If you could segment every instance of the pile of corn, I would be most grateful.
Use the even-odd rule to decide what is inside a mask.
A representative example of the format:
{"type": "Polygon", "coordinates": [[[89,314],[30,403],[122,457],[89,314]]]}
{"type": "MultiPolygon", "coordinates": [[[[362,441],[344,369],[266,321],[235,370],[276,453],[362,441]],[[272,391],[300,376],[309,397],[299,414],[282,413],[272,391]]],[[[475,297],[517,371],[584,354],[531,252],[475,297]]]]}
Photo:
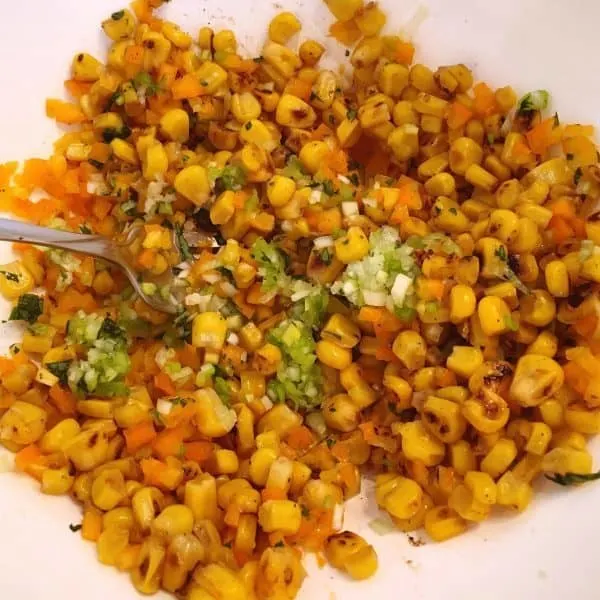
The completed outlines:
{"type": "MultiPolygon", "coordinates": [[[[543,473],[561,485],[594,479],[586,437],[600,431],[600,170],[591,126],[561,124],[558,116],[543,115],[549,97],[542,89],[518,99],[511,87],[493,90],[460,64],[431,69],[413,61],[413,44],[392,35],[380,35],[387,19],[375,2],[325,0],[336,19],[329,34],[350,48],[351,81],[317,66],[325,48],[308,39],[292,50],[302,26],[290,12],[274,17],[260,57],[240,57],[234,33],[203,28],[193,37],[153,14],[161,0],[135,0],[131,9],[112,14],[101,25],[111,43],[105,64],[85,52],[75,55],[66,88],[73,101],[47,100],[47,114],[61,123],[77,125],[56,142],[53,156],[0,166],[0,207],[42,225],[113,236],[138,222],[145,230],[133,252],[142,279],[173,270],[186,298],[177,319],[154,311],[133,295],[121,272],[88,257],[16,244],[19,259],[0,270],[0,292],[16,303],[9,318],[28,322],[24,338],[0,364],[0,443],[16,453],[16,468],[38,480],[45,494],[68,494],[83,506],[81,536],[96,543],[99,561],[128,572],[140,593],[167,590],[190,600],[294,599],[303,581],[302,551],[315,551],[355,580],[370,577],[377,569],[376,550],[361,537],[338,529],[341,504],[360,490],[360,468],[376,471],[376,500],[400,531],[424,530],[436,542],[460,535],[496,511],[508,514],[524,511],[532,500],[534,480],[543,473]],[[194,249],[194,234],[211,226],[221,245],[216,251],[194,249]],[[28,200],[34,189],[46,192],[38,203],[28,200]]],[[[169,294],[148,280],[147,293],[169,294]]]]}

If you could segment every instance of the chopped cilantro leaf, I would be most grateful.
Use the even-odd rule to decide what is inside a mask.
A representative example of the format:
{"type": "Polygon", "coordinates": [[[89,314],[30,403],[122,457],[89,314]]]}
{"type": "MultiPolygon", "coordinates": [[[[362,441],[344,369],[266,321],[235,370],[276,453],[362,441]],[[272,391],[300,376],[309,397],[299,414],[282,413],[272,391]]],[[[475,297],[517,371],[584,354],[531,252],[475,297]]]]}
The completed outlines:
{"type": "Polygon", "coordinates": [[[571,473],[546,475],[546,478],[560,485],[565,486],[575,485],[600,479],[600,470],[599,472],[587,474],[581,474],[571,473]]]}
{"type": "Polygon", "coordinates": [[[18,298],[17,305],[12,310],[9,316],[9,320],[23,320],[33,324],[43,312],[43,305],[44,301],[42,297],[34,294],[24,294],[18,298]]]}
{"type": "Polygon", "coordinates": [[[511,315],[507,315],[504,317],[504,321],[505,325],[510,331],[514,332],[518,331],[519,327],[518,323],[515,320],[511,315]]]}
{"type": "Polygon", "coordinates": [[[577,167],[577,169],[576,169],[573,177],[573,181],[575,185],[579,185],[578,184],[583,174],[581,167],[577,167]]]}
{"type": "Polygon", "coordinates": [[[326,195],[331,196],[335,195],[336,191],[336,189],[332,181],[328,179],[322,182],[323,191],[326,195]]]}
{"type": "Polygon", "coordinates": [[[191,251],[188,243],[184,236],[183,227],[177,223],[174,228],[177,246],[179,250],[180,255],[183,261],[193,260],[193,255],[191,251]]]}
{"type": "Polygon", "coordinates": [[[259,263],[259,274],[263,277],[262,286],[263,291],[271,291],[277,288],[283,278],[285,278],[286,262],[284,255],[274,243],[268,243],[262,238],[258,238],[254,243],[251,249],[251,255],[259,263]]]}
{"type": "Polygon", "coordinates": [[[65,360],[63,361],[59,361],[47,363],[45,366],[50,372],[58,378],[61,384],[67,385],[68,381],[68,371],[70,366],[72,362],[71,360],[65,360]]]}
{"type": "Polygon", "coordinates": [[[81,530],[82,528],[82,524],[69,524],[69,528],[71,532],[77,532],[81,530]]]}
{"type": "Polygon", "coordinates": [[[220,397],[224,404],[229,404],[231,396],[231,389],[229,384],[227,380],[221,377],[215,377],[213,386],[215,391],[220,397]]]}
{"type": "Polygon", "coordinates": [[[111,19],[115,21],[118,21],[124,16],[125,12],[124,10],[120,10],[111,14],[111,19]]]}
{"type": "Polygon", "coordinates": [[[358,111],[355,109],[349,109],[346,114],[346,116],[347,120],[352,121],[356,119],[358,114],[358,111]]]}
{"type": "Polygon", "coordinates": [[[499,258],[501,260],[505,262],[508,260],[508,257],[506,249],[504,246],[499,246],[495,251],[495,256],[499,258]]]}

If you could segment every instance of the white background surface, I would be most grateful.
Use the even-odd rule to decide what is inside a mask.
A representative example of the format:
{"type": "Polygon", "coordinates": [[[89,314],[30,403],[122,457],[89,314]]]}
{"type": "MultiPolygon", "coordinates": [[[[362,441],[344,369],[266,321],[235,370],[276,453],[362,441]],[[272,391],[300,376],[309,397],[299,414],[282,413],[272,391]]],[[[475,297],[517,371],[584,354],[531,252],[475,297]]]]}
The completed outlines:
{"type": "MultiPolygon", "coordinates": [[[[561,599],[597,600],[600,596],[597,580],[597,544],[600,537],[600,482],[571,490],[545,485],[528,512],[518,517],[497,518],[450,542],[413,548],[403,533],[377,536],[366,524],[374,515],[372,501],[353,500],[346,516],[346,526],[364,535],[375,546],[381,559],[377,577],[357,585],[330,570],[311,568],[300,599],[353,600],[376,594],[378,600],[498,600],[561,599]]],[[[512,84],[520,93],[540,87],[550,90],[561,119],[600,124],[600,80],[596,66],[600,48],[597,25],[600,21],[600,4],[595,0],[429,0],[425,2],[384,0],[383,6],[392,13],[388,30],[407,25],[419,6],[427,6],[428,16],[416,32],[417,58],[432,66],[462,61],[474,68],[477,76],[496,85],[512,84]]],[[[0,120],[0,161],[47,155],[57,132],[54,124],[44,118],[44,97],[62,95],[62,82],[73,54],[86,49],[98,54],[104,46],[99,22],[124,4],[119,0],[4,0],[0,4],[1,73],[0,120]]],[[[69,531],[68,524],[80,522],[79,509],[67,499],[41,496],[31,480],[9,473],[0,475],[0,597],[9,600],[133,599],[137,597],[126,576],[96,562],[94,546],[69,531]]],[[[207,23],[236,30],[245,48],[254,55],[264,37],[268,21],[277,10],[274,4],[261,0],[173,0],[166,12],[190,32],[207,23]]],[[[279,0],[279,5],[296,11],[305,25],[301,36],[324,40],[331,17],[317,0],[279,0]]],[[[9,341],[4,331],[0,331],[0,343],[9,341]]],[[[4,260],[5,249],[0,247],[0,260],[4,260]]],[[[8,457],[0,451],[0,461],[8,457]]]]}

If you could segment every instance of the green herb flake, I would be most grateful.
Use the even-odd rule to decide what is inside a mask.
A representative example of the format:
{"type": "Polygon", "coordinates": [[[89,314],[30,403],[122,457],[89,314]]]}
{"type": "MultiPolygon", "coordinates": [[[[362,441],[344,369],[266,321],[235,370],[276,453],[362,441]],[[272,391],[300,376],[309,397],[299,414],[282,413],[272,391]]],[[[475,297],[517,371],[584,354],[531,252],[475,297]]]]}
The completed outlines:
{"type": "Polygon", "coordinates": [[[249,121],[244,125],[245,130],[250,130],[252,127],[252,123],[253,122],[249,121]]]}
{"type": "Polygon", "coordinates": [[[176,239],[176,244],[179,251],[181,257],[183,261],[192,261],[194,257],[190,249],[190,247],[184,235],[183,227],[177,223],[174,228],[175,235],[176,239]]]}
{"type": "Polygon", "coordinates": [[[336,189],[332,181],[328,179],[322,182],[323,191],[326,195],[331,196],[335,195],[336,191],[336,189]]]}
{"type": "Polygon", "coordinates": [[[600,479],[600,471],[596,472],[597,473],[583,474],[570,473],[560,474],[555,473],[551,475],[546,474],[545,477],[556,484],[564,486],[576,485],[600,479]]]}
{"type": "Polygon", "coordinates": [[[507,329],[513,332],[514,332],[518,331],[519,327],[518,322],[511,316],[513,315],[506,315],[504,318],[504,323],[507,329]]]}
{"type": "Polygon", "coordinates": [[[577,186],[583,174],[582,168],[578,166],[574,173],[573,180],[574,184],[577,186]]]}
{"type": "Polygon", "coordinates": [[[560,126],[560,121],[559,116],[557,112],[555,112],[553,118],[553,127],[555,128],[559,126],[560,126]]]}
{"type": "Polygon", "coordinates": [[[453,215],[458,215],[458,212],[456,208],[452,207],[450,209],[449,207],[449,212],[453,215]]]}
{"type": "Polygon", "coordinates": [[[336,444],[336,440],[332,438],[327,438],[325,441],[328,448],[330,448],[330,449],[336,444]]]}
{"type": "Polygon", "coordinates": [[[275,548],[283,548],[285,546],[284,542],[280,540],[281,541],[276,542],[274,545],[275,548]]]}
{"type": "Polygon", "coordinates": [[[230,401],[231,395],[231,389],[228,381],[221,377],[215,377],[213,386],[215,391],[222,400],[224,404],[228,405],[230,401]]]}
{"type": "Polygon", "coordinates": [[[301,513],[303,518],[308,518],[310,515],[310,510],[304,505],[302,504],[300,505],[301,509],[301,513]]]}
{"type": "Polygon", "coordinates": [[[550,96],[549,92],[545,90],[535,90],[524,95],[518,103],[517,111],[517,115],[527,115],[535,111],[540,111],[548,107],[550,96]]]}
{"type": "Polygon", "coordinates": [[[508,261],[508,257],[506,249],[504,246],[500,246],[495,250],[494,255],[497,257],[501,260],[505,262],[506,262],[508,261]]]}
{"type": "Polygon", "coordinates": [[[346,114],[346,116],[347,120],[352,121],[356,119],[358,114],[358,111],[355,109],[349,109],[346,114]]]}
{"type": "Polygon", "coordinates": [[[271,291],[277,288],[281,280],[285,279],[286,263],[285,256],[273,242],[267,242],[262,238],[258,238],[252,246],[251,251],[252,258],[258,262],[259,269],[259,273],[263,280],[261,288],[264,291],[271,291]]]}
{"type": "Polygon", "coordinates": [[[68,384],[68,370],[72,363],[72,360],[66,360],[62,361],[59,361],[47,363],[45,365],[46,369],[58,378],[61,384],[66,385],[68,384]]]}
{"type": "Polygon", "coordinates": [[[24,294],[18,298],[17,305],[12,310],[9,316],[9,320],[22,320],[33,324],[43,312],[43,305],[44,301],[42,297],[35,294],[24,294]]]}
{"type": "Polygon", "coordinates": [[[105,164],[95,159],[90,158],[89,160],[88,158],[88,163],[94,167],[99,170],[102,170],[105,164]]]}
{"type": "Polygon", "coordinates": [[[69,524],[69,528],[71,532],[77,532],[81,530],[82,528],[82,524],[71,524],[73,523],[69,524]]]}

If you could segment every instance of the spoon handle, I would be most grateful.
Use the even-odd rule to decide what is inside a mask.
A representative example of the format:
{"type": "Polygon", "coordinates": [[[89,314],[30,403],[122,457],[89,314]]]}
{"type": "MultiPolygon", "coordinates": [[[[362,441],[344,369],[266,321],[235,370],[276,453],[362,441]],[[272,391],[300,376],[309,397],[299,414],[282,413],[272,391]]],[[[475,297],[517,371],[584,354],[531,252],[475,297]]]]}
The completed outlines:
{"type": "Polygon", "coordinates": [[[108,240],[100,236],[67,232],[46,227],[42,227],[19,221],[0,218],[0,241],[7,241],[29,243],[83,253],[116,262],[113,244],[108,240]]]}

